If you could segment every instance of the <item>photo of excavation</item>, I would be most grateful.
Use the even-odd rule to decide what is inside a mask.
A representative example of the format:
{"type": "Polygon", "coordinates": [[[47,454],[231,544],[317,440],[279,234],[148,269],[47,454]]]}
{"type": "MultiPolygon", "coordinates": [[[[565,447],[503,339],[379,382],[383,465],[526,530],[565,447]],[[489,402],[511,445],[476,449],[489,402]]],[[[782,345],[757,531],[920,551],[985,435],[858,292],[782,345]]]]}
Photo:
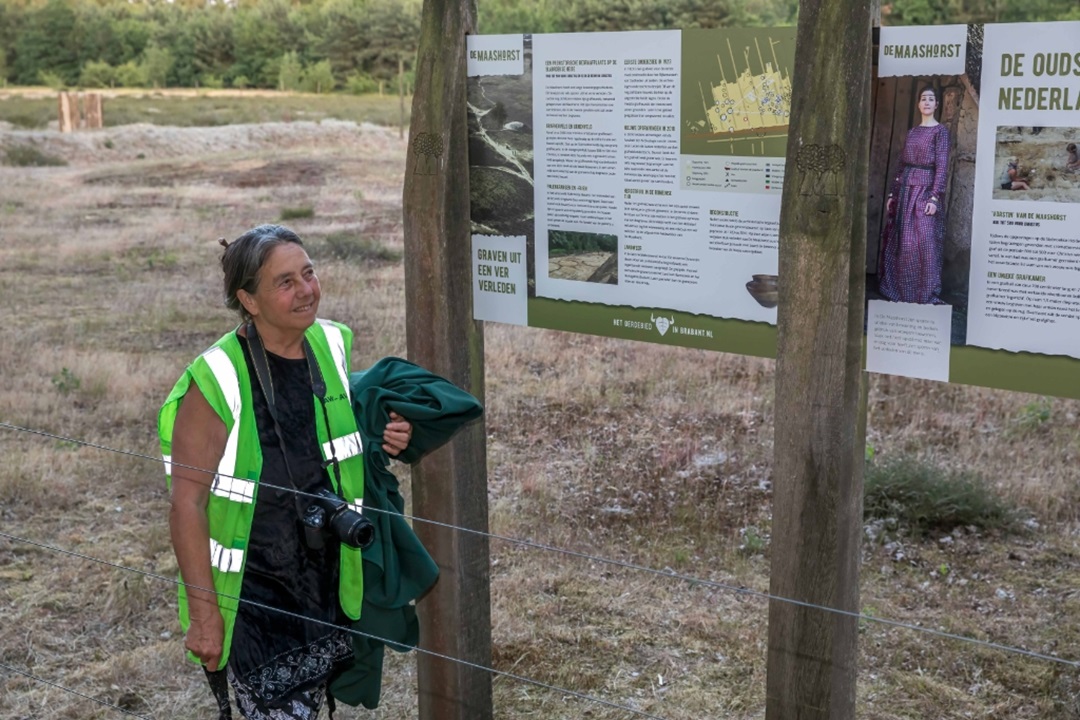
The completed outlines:
{"type": "Polygon", "coordinates": [[[548,274],[550,278],[616,285],[618,281],[618,240],[616,235],[552,230],[548,238],[548,274]]]}
{"type": "Polygon", "coordinates": [[[1062,203],[1080,203],[1080,127],[1031,127],[1001,126],[996,131],[994,200],[1029,200],[1062,203]]]}

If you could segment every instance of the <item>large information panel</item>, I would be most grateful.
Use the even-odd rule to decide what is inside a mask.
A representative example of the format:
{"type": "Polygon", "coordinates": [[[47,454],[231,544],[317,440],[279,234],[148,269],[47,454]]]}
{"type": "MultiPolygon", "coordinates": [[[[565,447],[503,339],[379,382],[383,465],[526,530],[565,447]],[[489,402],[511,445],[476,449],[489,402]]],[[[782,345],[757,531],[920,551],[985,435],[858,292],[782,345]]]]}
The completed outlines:
{"type": "MultiPolygon", "coordinates": [[[[802,194],[828,194],[830,157],[808,158],[797,178],[784,178],[794,52],[794,28],[539,35],[472,36],[468,48],[474,317],[480,319],[765,356],[775,356],[780,197],[787,180],[802,194]]],[[[999,25],[882,28],[876,61],[867,238],[867,370],[1080,398],[1080,35],[1080,22],[999,25]]]]}

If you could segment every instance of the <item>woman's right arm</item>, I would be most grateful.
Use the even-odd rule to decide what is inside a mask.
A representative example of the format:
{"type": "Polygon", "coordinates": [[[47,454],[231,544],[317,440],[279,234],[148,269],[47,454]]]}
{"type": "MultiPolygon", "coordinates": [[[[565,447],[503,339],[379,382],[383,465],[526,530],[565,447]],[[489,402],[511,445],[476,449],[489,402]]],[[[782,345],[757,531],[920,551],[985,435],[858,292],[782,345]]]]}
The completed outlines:
{"type": "MultiPolygon", "coordinates": [[[[889,214],[893,213],[900,191],[901,181],[906,163],[900,158],[896,173],[891,184],[889,193],[886,204],[886,209],[889,214]]],[[[903,157],[904,146],[902,144],[899,158],[903,157]]],[[[904,142],[906,143],[906,136],[904,142]]]]}
{"type": "Polygon", "coordinates": [[[190,621],[185,647],[201,660],[208,670],[215,671],[221,657],[224,638],[224,624],[213,588],[207,510],[210,486],[227,441],[227,428],[193,382],[177,412],[172,441],[172,496],[170,512],[170,533],[182,580],[186,584],[190,621]],[[210,470],[205,472],[191,468],[210,470]]]}

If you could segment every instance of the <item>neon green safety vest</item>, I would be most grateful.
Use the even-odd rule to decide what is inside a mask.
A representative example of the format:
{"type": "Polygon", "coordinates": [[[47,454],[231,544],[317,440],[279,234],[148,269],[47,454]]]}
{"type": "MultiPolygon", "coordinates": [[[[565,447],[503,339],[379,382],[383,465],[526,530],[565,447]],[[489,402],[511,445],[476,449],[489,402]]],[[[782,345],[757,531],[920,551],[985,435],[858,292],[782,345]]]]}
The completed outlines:
{"type": "MultiPolygon", "coordinates": [[[[207,509],[210,539],[210,556],[214,584],[225,629],[221,667],[226,666],[242,584],[246,555],[262,464],[262,454],[253,410],[251,378],[236,331],[228,333],[192,362],[177,382],[160,410],[158,427],[168,484],[171,488],[172,435],[177,411],[193,380],[223,422],[228,432],[226,446],[211,486],[207,509]]],[[[315,396],[317,435],[324,460],[330,460],[332,448],[340,464],[341,487],[333,471],[329,472],[336,491],[357,511],[361,510],[363,491],[363,448],[352,407],[349,383],[352,331],[344,325],[319,319],[305,332],[326,385],[325,405],[332,431],[328,432],[322,411],[315,396]]],[[[342,545],[340,555],[339,601],[348,618],[359,619],[363,592],[361,550],[342,545]]],[[[186,633],[190,624],[186,592],[182,583],[179,589],[180,624],[186,633]]],[[[279,479],[275,484],[288,485],[279,479]]]]}

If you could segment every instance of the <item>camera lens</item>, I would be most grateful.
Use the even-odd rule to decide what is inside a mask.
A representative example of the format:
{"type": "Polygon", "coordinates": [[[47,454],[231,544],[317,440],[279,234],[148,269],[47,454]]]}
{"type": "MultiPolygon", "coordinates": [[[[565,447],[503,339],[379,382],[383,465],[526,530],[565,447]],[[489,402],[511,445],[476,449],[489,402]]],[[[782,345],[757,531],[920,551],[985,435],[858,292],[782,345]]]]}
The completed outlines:
{"type": "Polygon", "coordinates": [[[369,520],[356,511],[349,510],[340,513],[333,518],[331,524],[334,534],[346,545],[364,550],[369,548],[374,540],[374,526],[369,520]]]}

